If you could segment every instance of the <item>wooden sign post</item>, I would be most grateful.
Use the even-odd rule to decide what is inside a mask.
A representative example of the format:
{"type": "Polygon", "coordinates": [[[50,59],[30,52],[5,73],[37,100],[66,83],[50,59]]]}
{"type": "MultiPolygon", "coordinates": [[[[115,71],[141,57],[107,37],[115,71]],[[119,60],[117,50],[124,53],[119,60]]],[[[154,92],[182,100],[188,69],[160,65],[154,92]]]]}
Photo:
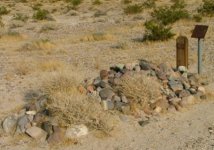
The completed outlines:
{"type": "Polygon", "coordinates": [[[176,49],[177,47],[176,54],[176,64],[177,68],[180,66],[186,66],[184,67],[188,68],[188,38],[184,36],[179,36],[176,40],[176,49]]]}
{"type": "Polygon", "coordinates": [[[203,40],[205,36],[208,29],[208,26],[204,25],[196,25],[194,29],[192,34],[192,38],[197,38],[198,40],[198,74],[201,74],[202,72],[202,38],[203,40]]]}

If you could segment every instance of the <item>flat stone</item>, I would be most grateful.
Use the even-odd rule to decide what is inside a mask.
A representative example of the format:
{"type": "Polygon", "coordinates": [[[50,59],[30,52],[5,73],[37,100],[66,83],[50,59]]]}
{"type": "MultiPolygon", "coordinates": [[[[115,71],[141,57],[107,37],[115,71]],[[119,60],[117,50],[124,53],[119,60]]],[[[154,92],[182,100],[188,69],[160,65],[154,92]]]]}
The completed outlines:
{"type": "Polygon", "coordinates": [[[34,126],[26,130],[26,133],[31,137],[37,140],[44,141],[46,140],[47,134],[45,131],[38,127],[34,126]]]}
{"type": "Polygon", "coordinates": [[[112,98],[115,94],[114,93],[111,89],[107,88],[102,89],[99,93],[99,94],[102,100],[111,99],[112,99],[112,98]]]}
{"type": "Polygon", "coordinates": [[[7,133],[14,133],[16,129],[17,125],[17,118],[14,116],[10,116],[6,118],[5,119],[2,124],[3,130],[7,133]]]}
{"type": "Polygon", "coordinates": [[[66,130],[65,137],[69,139],[80,138],[78,137],[86,136],[88,133],[89,132],[87,126],[83,125],[76,125],[76,126],[69,128],[66,130]]]}
{"type": "Polygon", "coordinates": [[[49,144],[54,144],[52,145],[57,144],[63,141],[65,136],[65,134],[64,130],[56,126],[53,126],[53,132],[54,130],[53,134],[50,135],[47,140],[49,144]]]}
{"type": "Polygon", "coordinates": [[[168,82],[168,84],[173,91],[177,93],[178,92],[182,91],[183,89],[183,85],[180,83],[172,80],[168,82]]]}
{"type": "Polygon", "coordinates": [[[103,102],[102,100],[102,105],[105,111],[106,110],[110,110],[114,109],[114,102],[113,102],[110,100],[104,100],[103,102]]]}

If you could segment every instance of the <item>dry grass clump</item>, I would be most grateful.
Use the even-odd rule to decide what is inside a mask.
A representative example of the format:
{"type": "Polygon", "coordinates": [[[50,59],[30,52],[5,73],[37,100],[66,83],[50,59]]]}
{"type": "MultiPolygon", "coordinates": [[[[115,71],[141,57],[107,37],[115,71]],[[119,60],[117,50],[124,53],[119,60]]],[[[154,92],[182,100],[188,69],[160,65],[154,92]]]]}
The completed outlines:
{"type": "Polygon", "coordinates": [[[160,92],[160,87],[159,83],[152,78],[145,75],[134,75],[132,76],[126,76],[122,78],[121,77],[120,83],[118,88],[119,92],[120,92],[125,95],[128,99],[130,99],[132,103],[136,104],[141,107],[139,108],[144,108],[148,106],[149,104],[154,103],[156,102],[161,95],[160,92]]]}
{"type": "Polygon", "coordinates": [[[43,71],[49,71],[49,72],[61,70],[65,68],[65,64],[61,61],[55,60],[49,60],[39,63],[39,66],[38,67],[43,71]]]}
{"type": "Polygon", "coordinates": [[[87,35],[81,38],[80,41],[85,42],[102,41],[106,40],[109,41],[114,40],[114,36],[111,34],[109,34],[101,32],[96,32],[98,33],[94,33],[90,35],[87,35]]]}
{"type": "Polygon", "coordinates": [[[100,104],[96,100],[86,96],[85,94],[81,94],[78,89],[79,84],[81,80],[79,80],[81,75],[73,73],[74,72],[68,73],[63,72],[65,73],[58,73],[50,77],[48,77],[49,79],[48,80],[44,82],[44,84],[42,88],[44,93],[45,94],[49,97],[48,108],[50,111],[52,116],[56,119],[60,126],[65,127],[71,126],[73,125],[84,124],[90,128],[91,129],[99,130],[104,132],[107,133],[112,130],[113,126],[112,120],[110,115],[106,112],[104,112],[100,104]]]}
{"type": "Polygon", "coordinates": [[[32,72],[30,65],[29,67],[29,62],[23,61],[19,62],[15,65],[15,74],[21,76],[27,75],[31,73],[31,70],[32,72]]]}

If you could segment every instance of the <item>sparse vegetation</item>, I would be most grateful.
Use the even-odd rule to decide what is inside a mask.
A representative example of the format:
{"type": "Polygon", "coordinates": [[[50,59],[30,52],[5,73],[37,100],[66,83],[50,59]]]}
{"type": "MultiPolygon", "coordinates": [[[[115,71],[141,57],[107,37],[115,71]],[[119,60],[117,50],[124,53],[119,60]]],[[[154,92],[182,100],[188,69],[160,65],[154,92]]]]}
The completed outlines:
{"type": "Polygon", "coordinates": [[[93,3],[93,5],[99,5],[103,3],[99,0],[94,0],[93,3]]]}
{"type": "Polygon", "coordinates": [[[95,130],[93,129],[98,130],[108,133],[112,130],[113,126],[114,125],[110,116],[107,112],[104,112],[100,104],[94,99],[90,98],[83,94],[82,94],[78,91],[78,87],[80,83],[80,74],[74,73],[63,72],[50,77],[45,81],[43,86],[42,87],[44,94],[48,96],[49,100],[48,105],[48,109],[50,110],[51,114],[58,122],[62,127],[67,127],[73,125],[83,124],[87,125],[90,129],[95,130]]]}
{"type": "Polygon", "coordinates": [[[119,88],[118,86],[119,92],[120,92],[126,96],[131,102],[135,104],[135,106],[139,107],[142,109],[149,105],[152,102],[156,102],[160,96],[159,87],[160,85],[155,80],[150,77],[144,75],[144,76],[139,75],[135,75],[132,77],[130,76],[122,78],[120,81],[119,88]]]}
{"type": "Polygon", "coordinates": [[[154,8],[156,6],[156,2],[155,4],[156,0],[148,0],[150,1],[146,1],[143,3],[143,7],[146,8],[154,8]]]}
{"type": "Polygon", "coordinates": [[[74,7],[80,5],[81,4],[83,0],[65,0],[70,3],[74,6],[74,7]]]}
{"type": "Polygon", "coordinates": [[[49,18],[49,16],[48,18],[49,12],[47,10],[41,9],[39,9],[34,13],[33,18],[37,20],[45,20],[49,18]]]}
{"type": "Polygon", "coordinates": [[[139,4],[133,4],[135,5],[130,5],[125,8],[124,7],[124,12],[127,14],[134,14],[141,13],[143,10],[143,6],[139,4]]]}
{"type": "Polygon", "coordinates": [[[0,15],[4,15],[9,13],[9,9],[8,11],[7,8],[4,6],[0,6],[0,15]]]}
{"type": "Polygon", "coordinates": [[[26,22],[27,21],[29,17],[24,14],[18,13],[16,13],[13,17],[14,20],[20,20],[24,22],[26,22]]]}
{"type": "Polygon", "coordinates": [[[203,4],[198,10],[198,12],[204,15],[209,16],[213,16],[214,14],[214,1],[212,0],[203,0],[203,4]]]}
{"type": "Polygon", "coordinates": [[[152,14],[152,16],[153,16],[155,20],[159,21],[164,25],[172,24],[173,23],[181,19],[189,18],[189,14],[185,8],[185,4],[179,1],[180,2],[177,2],[170,7],[169,6],[165,6],[157,8],[156,8],[152,14]]]}
{"type": "Polygon", "coordinates": [[[144,40],[155,41],[162,41],[167,40],[173,37],[174,35],[171,31],[171,27],[168,27],[163,25],[158,22],[154,21],[149,21],[145,23],[146,31],[146,33],[144,37],[144,40]]]}

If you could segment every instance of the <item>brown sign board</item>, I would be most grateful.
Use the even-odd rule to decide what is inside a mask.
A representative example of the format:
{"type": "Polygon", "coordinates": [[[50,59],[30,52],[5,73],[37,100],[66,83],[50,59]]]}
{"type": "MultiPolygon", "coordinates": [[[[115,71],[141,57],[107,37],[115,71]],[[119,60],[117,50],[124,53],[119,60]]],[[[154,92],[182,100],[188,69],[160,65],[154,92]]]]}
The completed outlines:
{"type": "Polygon", "coordinates": [[[191,37],[193,38],[197,38],[201,39],[202,37],[202,40],[205,36],[207,32],[208,28],[208,26],[206,25],[196,25],[194,29],[191,37]]]}
{"type": "Polygon", "coordinates": [[[176,40],[176,49],[177,47],[176,54],[176,64],[177,68],[180,66],[184,66],[188,68],[188,41],[187,37],[183,36],[179,36],[176,40]]]}

